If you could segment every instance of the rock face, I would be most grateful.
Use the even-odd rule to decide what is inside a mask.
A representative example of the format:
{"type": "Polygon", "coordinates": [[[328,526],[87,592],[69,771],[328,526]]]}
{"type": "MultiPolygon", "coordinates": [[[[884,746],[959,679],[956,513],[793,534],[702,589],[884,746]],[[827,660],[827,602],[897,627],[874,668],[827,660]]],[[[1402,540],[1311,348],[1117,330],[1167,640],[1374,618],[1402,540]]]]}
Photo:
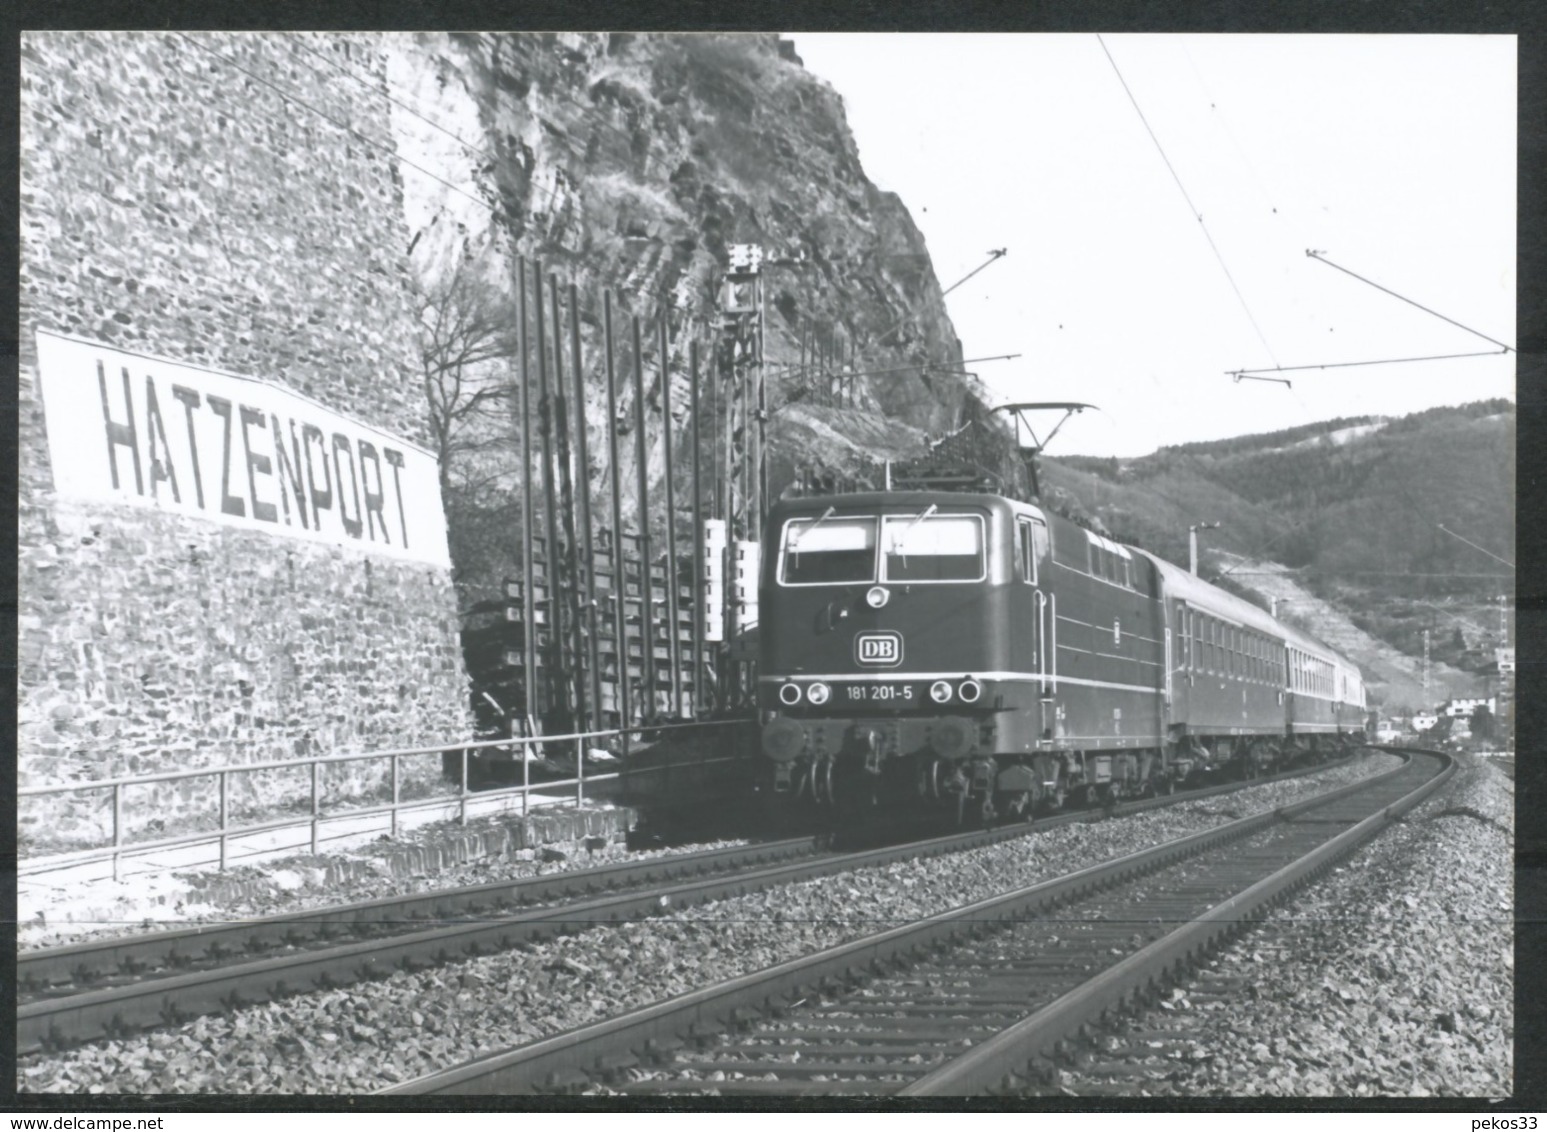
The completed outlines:
{"type": "MultiPolygon", "coordinates": [[[[688,393],[683,343],[714,340],[718,292],[732,244],[760,244],[767,256],[764,269],[770,493],[776,495],[802,474],[879,478],[879,460],[920,456],[927,438],[957,429],[975,396],[956,374],[962,355],[921,235],[899,199],[866,179],[836,91],[802,67],[789,44],[765,35],[423,35],[389,40],[388,78],[404,104],[393,112],[394,139],[405,161],[404,194],[420,277],[432,279],[471,261],[509,307],[516,255],[540,260],[561,286],[574,284],[580,297],[593,498],[609,498],[601,346],[601,291],[612,289],[618,327],[629,312],[644,317],[647,376],[656,350],[648,328],[664,306],[671,320],[674,422],[683,424],[688,393]],[[858,374],[842,398],[831,396],[810,362],[820,352],[830,373],[845,365],[858,374]]],[[[476,427],[506,431],[505,441],[455,470],[466,482],[505,478],[515,466],[508,417],[476,427]]],[[[452,501],[453,555],[458,558],[458,525],[484,525],[503,503],[484,492],[461,517],[452,501]]],[[[510,542],[482,558],[474,574],[510,570],[517,548],[510,542]]],[[[660,486],[663,452],[651,441],[652,491],[660,486]]],[[[673,473],[686,486],[681,441],[673,473]]],[[[633,493],[626,480],[624,514],[632,523],[633,493]]],[[[485,375],[488,381],[508,380],[508,368],[485,375]]],[[[622,416],[633,402],[625,387],[622,416]]]]}
{"type": "MultiPolygon", "coordinates": [[[[43,33],[22,40],[22,255],[21,259],[18,776],[23,787],[432,742],[467,733],[466,682],[455,637],[454,598],[447,570],[383,557],[357,546],[303,541],[137,502],[81,499],[59,490],[57,435],[45,428],[38,334],[71,335],[134,356],[137,382],[162,359],[247,378],[413,444],[428,438],[415,343],[399,175],[390,150],[380,53],[368,37],[43,33]]],[[[107,794],[76,794],[22,806],[22,846],[58,847],[107,829],[113,808],[107,794]]],[[[152,816],[170,831],[217,813],[213,778],[126,792],[125,819],[131,833],[152,816]]],[[[260,487],[241,505],[250,477],[280,472],[233,456],[229,414],[224,481],[218,452],[203,451],[203,491],[220,489],[258,518],[260,487]]],[[[142,402],[133,464],[150,478],[184,436],[183,408],[163,390],[163,435],[154,437],[142,402]]],[[[232,815],[306,793],[303,774],[232,776],[232,815]]],[[[99,447],[115,415],[89,378],[73,404],[54,403],[99,447]]],[[[386,775],[385,763],[331,767],[323,791],[357,793],[386,775]]],[[[264,435],[263,424],[237,421],[243,442],[264,435]]],[[[115,457],[127,469],[131,449],[120,436],[115,457]]],[[[277,478],[261,481],[272,507],[277,478]]]]}

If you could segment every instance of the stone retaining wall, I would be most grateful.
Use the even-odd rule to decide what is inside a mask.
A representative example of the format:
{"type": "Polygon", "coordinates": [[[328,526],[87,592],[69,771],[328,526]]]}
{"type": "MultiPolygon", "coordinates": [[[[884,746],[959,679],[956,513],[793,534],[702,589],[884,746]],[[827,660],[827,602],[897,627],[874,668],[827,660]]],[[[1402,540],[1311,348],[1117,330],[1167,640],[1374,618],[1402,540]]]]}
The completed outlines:
{"type": "MultiPolygon", "coordinates": [[[[447,571],[337,546],[300,542],[155,509],[63,498],[56,493],[38,386],[36,331],[46,330],[286,387],[354,420],[424,446],[428,419],[419,387],[401,177],[391,139],[381,56],[372,37],[137,33],[29,33],[21,38],[21,260],[18,766],[22,785],[63,783],[211,765],[427,744],[467,735],[466,683],[456,636],[455,598],[447,571]]],[[[22,847],[64,848],[102,831],[102,804],[75,801],[22,806],[22,847]]],[[[211,781],[135,792],[125,821],[131,828],[208,809],[211,781]]],[[[294,786],[252,775],[232,803],[260,807],[268,795],[294,786]]],[[[384,776],[385,764],[359,764],[342,789],[360,788],[384,776]]],[[[414,777],[437,773],[433,760],[415,760],[414,777]]]]}

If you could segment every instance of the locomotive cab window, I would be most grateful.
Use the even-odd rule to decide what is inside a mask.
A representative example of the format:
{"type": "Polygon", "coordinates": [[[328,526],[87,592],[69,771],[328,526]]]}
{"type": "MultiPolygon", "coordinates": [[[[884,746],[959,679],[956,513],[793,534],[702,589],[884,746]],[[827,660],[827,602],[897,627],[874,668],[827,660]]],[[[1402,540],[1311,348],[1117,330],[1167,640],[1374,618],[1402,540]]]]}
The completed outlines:
{"type": "Polygon", "coordinates": [[[883,554],[882,580],[895,583],[980,581],[986,577],[983,524],[980,517],[967,515],[930,515],[926,513],[918,516],[887,516],[883,522],[882,542],[883,554]]]}
{"type": "Polygon", "coordinates": [[[784,529],[779,578],[781,585],[803,585],[874,582],[876,575],[877,520],[873,517],[837,517],[824,517],[789,520],[784,529]]]}

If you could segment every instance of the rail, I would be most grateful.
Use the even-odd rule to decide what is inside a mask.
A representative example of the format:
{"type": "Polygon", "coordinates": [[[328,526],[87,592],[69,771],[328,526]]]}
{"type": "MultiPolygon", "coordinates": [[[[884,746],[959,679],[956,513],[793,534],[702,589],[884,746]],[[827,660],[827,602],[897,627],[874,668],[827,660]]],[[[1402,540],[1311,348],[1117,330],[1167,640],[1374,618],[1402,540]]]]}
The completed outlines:
{"type": "MultiPolygon", "coordinates": [[[[470,799],[495,800],[520,796],[522,817],[529,813],[532,794],[551,795],[573,788],[575,805],[584,805],[587,787],[609,782],[627,783],[637,776],[660,774],[669,777],[671,770],[732,763],[747,757],[737,740],[750,719],[738,718],[548,735],[522,736],[442,745],[312,756],[71,783],[19,787],[16,794],[19,815],[26,799],[89,792],[112,792],[111,842],[76,850],[17,857],[17,875],[28,876],[79,865],[111,860],[115,880],[125,854],[144,854],[167,849],[219,842],[218,868],[227,869],[229,843],[236,838],[309,826],[311,853],[318,853],[322,826],[327,822],[389,815],[389,835],[397,837],[403,813],[455,806],[459,823],[466,825],[470,799]],[[210,778],[217,780],[218,825],[160,838],[128,841],[124,818],[124,792],[130,788],[210,778]],[[231,776],[267,771],[305,771],[310,779],[310,813],[236,825],[231,820],[231,776]],[[327,765],[389,760],[390,803],[324,808],[321,773],[327,765]],[[643,737],[716,729],[729,730],[731,754],[710,758],[706,747],[696,758],[633,766],[630,758],[643,737]],[[460,754],[458,782],[454,793],[402,799],[402,760],[409,758],[460,754]],[[469,758],[475,751],[517,751],[522,767],[522,783],[472,791],[469,778],[469,758]],[[574,744],[575,776],[533,782],[527,747],[562,745],[574,744]],[[619,770],[586,772],[587,746],[613,739],[622,746],[619,770]]],[[[557,752],[548,748],[543,755],[551,760],[557,752]]]]}
{"type": "MultiPolygon", "coordinates": [[[[902,957],[943,949],[983,928],[1044,915],[1062,905],[1240,840],[1370,789],[1401,791],[1374,807],[1373,816],[1357,822],[1290,866],[1276,868],[1270,875],[1113,966],[1123,978],[1138,973],[1140,983],[1152,982],[1211,942],[1259,916],[1268,901],[1278,899],[1437,789],[1453,771],[1453,761],[1441,754],[1439,771],[1414,789],[1402,779],[1412,777],[1413,759],[1392,770],[1274,810],[1268,810],[1006,893],[996,895],[690,991],[568,1031],[492,1053],[379,1090],[377,1095],[442,1094],[505,1094],[567,1090],[610,1079],[618,1070],[667,1058],[682,1042],[711,1036],[763,1015],[777,1015],[817,992],[893,968],[902,957]]],[[[1024,1025],[1018,1022],[1003,1034],[974,1045],[964,1056],[904,1087],[904,1094],[945,1094],[992,1086],[1038,1052],[1024,1025]]],[[[1070,1003],[1110,1007],[1136,992],[1132,981],[1119,986],[1103,974],[1030,1017],[1039,1026],[1054,1016],[1060,1038],[1093,1018],[1093,1011],[1070,1011],[1070,1003]]]]}

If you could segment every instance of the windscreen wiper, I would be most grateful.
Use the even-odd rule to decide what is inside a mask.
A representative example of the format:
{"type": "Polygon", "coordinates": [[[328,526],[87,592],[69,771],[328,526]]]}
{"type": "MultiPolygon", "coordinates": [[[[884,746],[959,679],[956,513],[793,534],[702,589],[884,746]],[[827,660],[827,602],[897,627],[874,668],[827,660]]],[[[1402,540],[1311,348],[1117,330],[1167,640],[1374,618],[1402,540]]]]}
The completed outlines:
{"type": "Polygon", "coordinates": [[[809,533],[835,513],[835,506],[829,506],[818,519],[807,527],[796,532],[792,536],[786,550],[793,553],[798,549],[799,544],[804,538],[809,533]]]}
{"type": "MultiPolygon", "coordinates": [[[[906,537],[911,530],[938,510],[938,505],[932,504],[916,516],[912,520],[899,534],[894,535],[891,541],[892,553],[898,553],[906,537]]],[[[906,551],[901,551],[900,556],[906,565],[906,551]]]]}

